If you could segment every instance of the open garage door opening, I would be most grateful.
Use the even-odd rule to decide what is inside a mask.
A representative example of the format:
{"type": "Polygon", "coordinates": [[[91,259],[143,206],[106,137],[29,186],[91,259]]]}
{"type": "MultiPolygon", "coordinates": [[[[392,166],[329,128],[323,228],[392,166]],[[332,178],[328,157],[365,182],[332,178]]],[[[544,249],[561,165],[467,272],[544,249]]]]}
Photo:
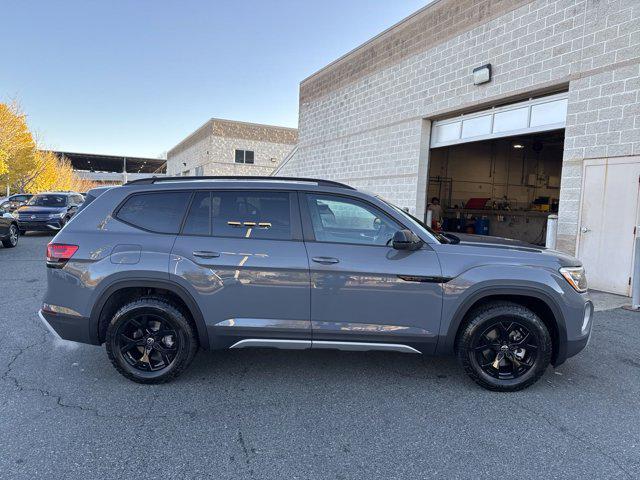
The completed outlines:
{"type": "Polygon", "coordinates": [[[568,93],[562,92],[433,122],[430,144],[426,210],[435,229],[450,232],[467,233],[505,237],[540,245],[545,243],[547,219],[549,215],[558,211],[568,93]]]}
{"type": "Polygon", "coordinates": [[[432,220],[435,227],[444,231],[499,236],[520,240],[535,244],[545,245],[547,215],[558,212],[558,204],[564,144],[564,129],[555,131],[466,143],[431,149],[427,195],[428,207],[433,211],[432,220]],[[432,198],[437,198],[441,208],[434,207],[432,198]]]}

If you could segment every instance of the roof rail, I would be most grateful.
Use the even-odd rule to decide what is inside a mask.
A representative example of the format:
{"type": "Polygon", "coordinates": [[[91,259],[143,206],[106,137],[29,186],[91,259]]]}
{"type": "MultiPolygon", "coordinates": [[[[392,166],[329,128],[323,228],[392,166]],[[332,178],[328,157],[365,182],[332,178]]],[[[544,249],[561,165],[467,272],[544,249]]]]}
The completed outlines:
{"type": "Polygon", "coordinates": [[[339,182],[327,180],[307,178],[291,177],[254,176],[176,176],[174,177],[152,177],[129,181],[124,185],[135,185],[160,183],[170,181],[186,181],[209,180],[238,180],[243,181],[247,180],[254,181],[283,181],[315,183],[320,186],[325,186],[343,188],[355,190],[355,188],[339,182]]]}

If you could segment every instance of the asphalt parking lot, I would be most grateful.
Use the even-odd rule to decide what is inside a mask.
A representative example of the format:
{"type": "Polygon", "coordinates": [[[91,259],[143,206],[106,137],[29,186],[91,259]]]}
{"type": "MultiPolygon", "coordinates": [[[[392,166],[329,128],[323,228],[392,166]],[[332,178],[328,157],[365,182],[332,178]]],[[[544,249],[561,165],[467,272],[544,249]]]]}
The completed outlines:
{"type": "Polygon", "coordinates": [[[464,376],[454,360],[387,353],[306,352],[257,350],[199,353],[189,370],[171,385],[143,386],[125,380],[111,367],[103,348],[56,342],[36,317],[45,284],[44,250],[50,236],[29,234],[15,249],[0,249],[0,425],[0,478],[259,478],[497,478],[640,478],[640,315],[618,309],[597,313],[592,341],[585,351],[556,370],[550,369],[540,382],[523,392],[504,394],[483,391],[464,376]]]}

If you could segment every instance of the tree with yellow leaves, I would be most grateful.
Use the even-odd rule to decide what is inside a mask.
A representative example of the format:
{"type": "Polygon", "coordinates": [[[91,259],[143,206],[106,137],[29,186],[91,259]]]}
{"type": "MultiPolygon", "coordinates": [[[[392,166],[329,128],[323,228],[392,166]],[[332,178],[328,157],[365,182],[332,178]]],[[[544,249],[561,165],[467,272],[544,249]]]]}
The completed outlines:
{"type": "Polygon", "coordinates": [[[69,160],[64,157],[60,158],[51,151],[47,151],[39,150],[36,154],[36,165],[35,169],[38,173],[28,185],[25,191],[29,193],[34,193],[47,190],[52,191],[62,191],[67,190],[84,192],[98,185],[91,181],[78,178],[75,173],[69,160]]]}
{"type": "Polygon", "coordinates": [[[13,186],[16,183],[20,183],[20,179],[27,173],[35,167],[34,158],[36,150],[36,144],[30,132],[27,124],[25,115],[21,113],[16,103],[11,104],[11,105],[0,103],[0,177],[5,185],[13,186]]]}
{"type": "Polygon", "coordinates": [[[59,158],[52,152],[38,149],[37,144],[27,125],[26,117],[21,111],[16,103],[8,104],[0,103],[0,185],[6,185],[8,189],[18,192],[36,193],[48,190],[72,190],[85,191],[95,186],[94,182],[85,181],[77,178],[69,161],[65,158],[59,158]]]}

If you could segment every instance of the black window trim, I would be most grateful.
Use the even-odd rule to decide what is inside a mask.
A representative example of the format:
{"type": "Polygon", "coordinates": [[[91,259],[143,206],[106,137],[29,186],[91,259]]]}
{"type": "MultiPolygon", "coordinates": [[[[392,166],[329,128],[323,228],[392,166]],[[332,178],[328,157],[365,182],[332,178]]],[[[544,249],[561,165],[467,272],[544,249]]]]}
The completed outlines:
{"type": "MultiPolygon", "coordinates": [[[[380,245],[349,242],[329,242],[316,239],[307,200],[308,195],[341,197],[350,200],[358,201],[368,205],[374,209],[380,211],[400,225],[404,229],[413,230],[395,216],[369,201],[355,196],[338,193],[319,191],[299,191],[299,200],[304,240],[307,243],[315,243],[333,245],[348,245],[364,247],[372,247],[392,249],[392,245],[380,245]]],[[[423,248],[428,244],[424,243],[423,248]]]]}
{"type": "Polygon", "coordinates": [[[184,228],[190,211],[196,195],[201,192],[205,191],[209,193],[210,201],[212,196],[212,190],[192,190],[186,209],[179,227],[178,233],[175,235],[186,236],[203,237],[207,237],[211,236],[212,228],[212,222],[210,217],[209,219],[209,235],[187,234],[183,233],[184,228]]]}
{"type": "Polygon", "coordinates": [[[255,163],[255,150],[251,150],[240,148],[234,148],[234,162],[235,164],[244,165],[254,165],[255,163]],[[246,159],[246,153],[250,151],[253,155],[253,159],[251,162],[247,162],[246,159]],[[242,158],[242,162],[238,162],[237,159],[237,152],[240,152],[239,151],[243,152],[242,158]]]}
{"type": "Polygon", "coordinates": [[[179,236],[205,238],[224,238],[240,240],[275,241],[291,242],[292,241],[299,242],[303,241],[303,237],[302,216],[299,207],[298,193],[293,190],[287,190],[252,188],[226,188],[210,189],[194,189],[180,226],[179,236]],[[216,192],[266,192],[283,193],[289,195],[290,215],[291,238],[287,239],[253,238],[245,239],[241,237],[225,235],[217,235],[213,233],[212,222],[210,222],[210,234],[206,235],[183,233],[184,226],[194,198],[196,193],[206,191],[212,195],[216,192]]]}

